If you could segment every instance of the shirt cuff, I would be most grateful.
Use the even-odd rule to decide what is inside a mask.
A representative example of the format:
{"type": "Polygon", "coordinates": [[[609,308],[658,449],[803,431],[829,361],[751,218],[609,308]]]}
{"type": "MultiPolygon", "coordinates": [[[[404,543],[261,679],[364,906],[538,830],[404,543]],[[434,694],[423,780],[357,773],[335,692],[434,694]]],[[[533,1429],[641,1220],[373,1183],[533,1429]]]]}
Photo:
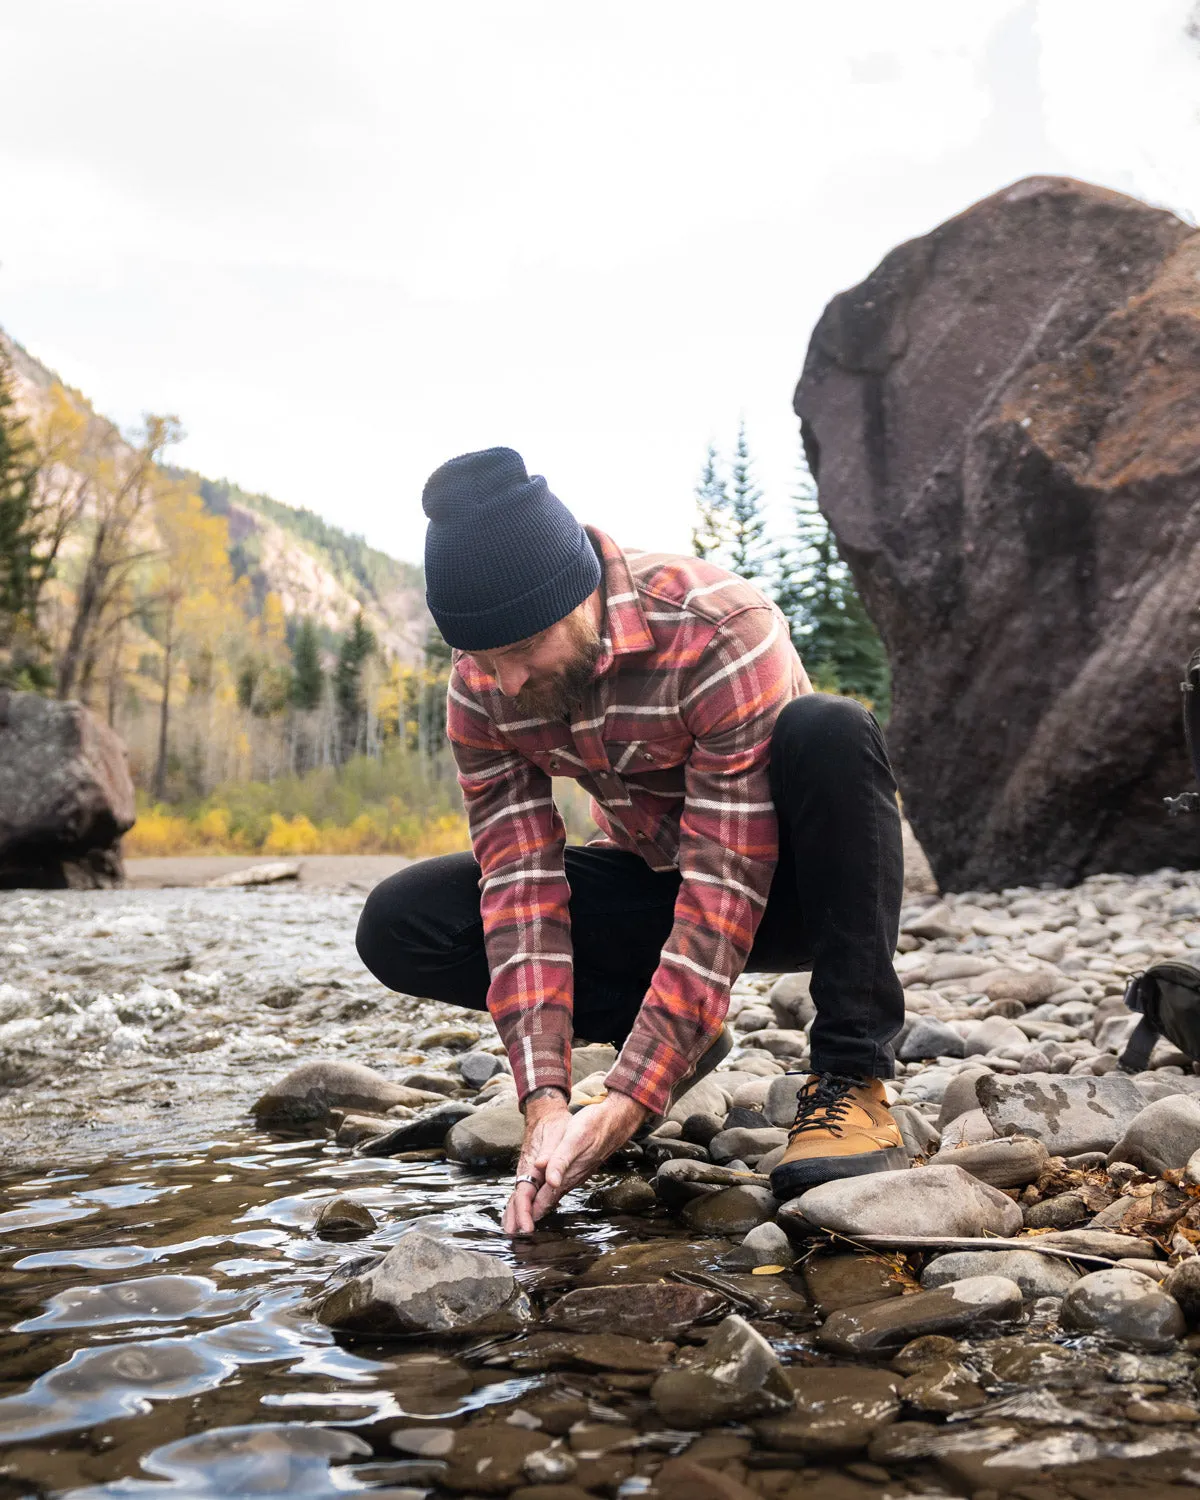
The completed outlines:
{"type": "Polygon", "coordinates": [[[653,1059],[644,1061],[627,1057],[624,1049],[605,1079],[608,1089],[631,1097],[655,1115],[665,1115],[671,1106],[671,1092],[677,1082],[689,1072],[691,1064],[686,1054],[660,1043],[655,1048],[653,1059]]]}

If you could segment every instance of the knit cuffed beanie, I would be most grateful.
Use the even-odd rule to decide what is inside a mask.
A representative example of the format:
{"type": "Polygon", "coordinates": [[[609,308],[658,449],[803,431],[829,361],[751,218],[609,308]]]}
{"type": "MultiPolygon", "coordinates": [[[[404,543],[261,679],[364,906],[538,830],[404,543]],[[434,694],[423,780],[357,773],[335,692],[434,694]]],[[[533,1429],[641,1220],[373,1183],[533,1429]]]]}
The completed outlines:
{"type": "Polygon", "coordinates": [[[550,491],[543,476],[529,476],[521,456],[510,448],[498,447],[453,458],[430,475],[421,499],[429,521],[425,544],[426,600],[439,629],[450,646],[467,651],[500,648],[531,637],[567,616],[595,590],[602,579],[599,560],[583,527],[550,491]]]}

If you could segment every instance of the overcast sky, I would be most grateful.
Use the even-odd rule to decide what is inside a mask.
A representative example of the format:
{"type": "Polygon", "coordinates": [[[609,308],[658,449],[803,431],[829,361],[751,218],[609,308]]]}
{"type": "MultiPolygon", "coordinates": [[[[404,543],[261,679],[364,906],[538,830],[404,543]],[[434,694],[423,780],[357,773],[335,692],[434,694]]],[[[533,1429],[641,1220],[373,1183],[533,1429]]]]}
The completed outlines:
{"type": "Polygon", "coordinates": [[[111,417],[132,425],[145,410],[177,412],[189,434],[178,461],[319,512],[398,556],[420,558],[422,480],[447,456],[496,443],[514,445],[575,511],[630,544],[687,548],[692,487],[710,439],[727,449],[744,414],[763,486],[778,504],[788,495],[797,443],[791,399],[813,323],[831,294],[861,279],[890,248],[1023,175],[1067,172],[1200,216],[1200,42],[1186,31],[1195,0],[756,0],[620,0],[601,6],[552,0],[60,0],[0,0],[0,324],[111,417]]]}

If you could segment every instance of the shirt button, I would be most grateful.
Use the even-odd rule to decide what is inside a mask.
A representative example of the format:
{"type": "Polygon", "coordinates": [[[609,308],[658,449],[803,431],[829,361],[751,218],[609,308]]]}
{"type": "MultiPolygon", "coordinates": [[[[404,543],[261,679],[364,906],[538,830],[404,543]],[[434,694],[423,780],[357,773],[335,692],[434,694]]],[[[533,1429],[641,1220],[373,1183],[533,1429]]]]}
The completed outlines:
{"type": "Polygon", "coordinates": [[[643,752],[643,759],[647,761],[653,760],[653,756],[651,752],[645,751],[647,752],[643,752]]]}

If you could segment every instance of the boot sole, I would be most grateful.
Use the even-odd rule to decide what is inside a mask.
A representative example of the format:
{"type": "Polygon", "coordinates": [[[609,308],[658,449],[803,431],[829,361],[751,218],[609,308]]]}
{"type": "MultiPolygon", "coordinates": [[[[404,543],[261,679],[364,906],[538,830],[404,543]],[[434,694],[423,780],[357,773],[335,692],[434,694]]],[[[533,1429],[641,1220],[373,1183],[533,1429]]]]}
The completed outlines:
{"type": "Polygon", "coordinates": [[[794,1197],[823,1183],[879,1172],[910,1168],[908,1152],[901,1146],[845,1157],[816,1158],[778,1165],[770,1174],[770,1185],[773,1196],[781,1201],[794,1197]]]}

